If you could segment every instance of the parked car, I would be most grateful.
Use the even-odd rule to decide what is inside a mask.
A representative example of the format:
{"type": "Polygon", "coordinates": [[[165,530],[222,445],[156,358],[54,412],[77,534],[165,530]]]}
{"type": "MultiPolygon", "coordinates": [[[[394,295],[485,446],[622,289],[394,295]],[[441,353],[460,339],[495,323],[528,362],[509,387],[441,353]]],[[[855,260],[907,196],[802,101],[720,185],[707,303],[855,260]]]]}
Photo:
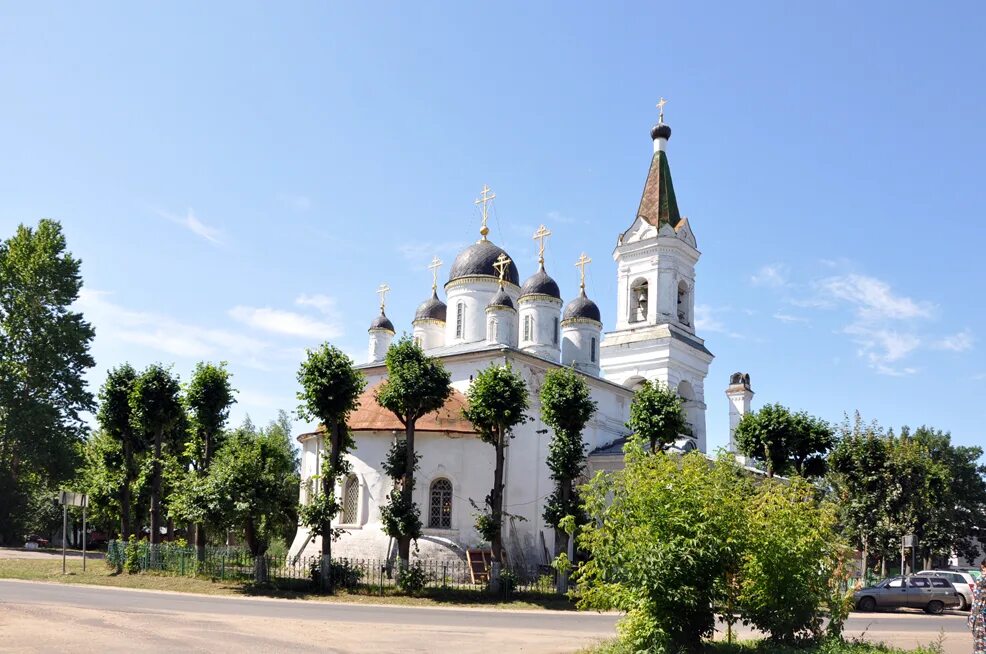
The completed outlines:
{"type": "Polygon", "coordinates": [[[975,578],[966,572],[950,570],[922,570],[917,575],[928,576],[939,576],[949,580],[959,594],[962,601],[959,610],[970,610],[973,599],[973,591],[975,584],[975,578]]]}
{"type": "Polygon", "coordinates": [[[961,601],[958,593],[949,580],[939,576],[930,576],[915,575],[906,577],[896,577],[885,580],[871,587],[864,588],[854,593],[856,608],[861,611],[872,611],[878,608],[918,608],[932,614],[941,614],[945,608],[954,608],[959,606],[961,601]]]}

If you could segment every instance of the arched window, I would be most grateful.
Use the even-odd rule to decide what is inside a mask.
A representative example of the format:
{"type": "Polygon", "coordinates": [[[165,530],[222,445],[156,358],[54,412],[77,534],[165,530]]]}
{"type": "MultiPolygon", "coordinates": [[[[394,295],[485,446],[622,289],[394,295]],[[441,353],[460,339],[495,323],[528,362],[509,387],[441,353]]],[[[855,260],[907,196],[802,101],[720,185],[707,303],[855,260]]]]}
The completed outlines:
{"type": "Polygon", "coordinates": [[[430,528],[451,529],[452,491],[452,484],[448,479],[440,478],[433,481],[430,487],[429,519],[428,524],[430,528]]]}
{"type": "Polygon", "coordinates": [[[596,360],[596,339],[594,336],[591,340],[590,349],[590,361],[595,364],[596,360]]]}
{"type": "Polygon", "coordinates": [[[637,279],[632,284],[630,288],[629,309],[629,314],[628,318],[629,322],[641,322],[647,320],[648,314],[648,304],[649,300],[648,293],[649,288],[647,280],[641,279],[637,279]]]}
{"type": "Polygon", "coordinates": [[[523,337],[524,341],[529,341],[533,340],[532,336],[533,330],[533,319],[530,315],[526,315],[524,319],[523,333],[523,337]]]}
{"type": "Polygon", "coordinates": [[[359,484],[356,475],[351,475],[346,478],[343,491],[343,501],[341,522],[344,524],[356,524],[358,516],[359,484]]]}
{"type": "Polygon", "coordinates": [[[465,317],[464,315],[465,307],[463,302],[459,302],[457,305],[456,322],[456,338],[463,338],[464,334],[464,321],[465,317]]]}
{"type": "Polygon", "coordinates": [[[689,310],[689,291],[687,283],[683,280],[679,282],[677,298],[677,313],[679,321],[686,325],[690,325],[689,310]]]}
{"type": "Polygon", "coordinates": [[[556,316],[554,319],[553,338],[553,344],[557,346],[559,343],[559,320],[556,316]]]}

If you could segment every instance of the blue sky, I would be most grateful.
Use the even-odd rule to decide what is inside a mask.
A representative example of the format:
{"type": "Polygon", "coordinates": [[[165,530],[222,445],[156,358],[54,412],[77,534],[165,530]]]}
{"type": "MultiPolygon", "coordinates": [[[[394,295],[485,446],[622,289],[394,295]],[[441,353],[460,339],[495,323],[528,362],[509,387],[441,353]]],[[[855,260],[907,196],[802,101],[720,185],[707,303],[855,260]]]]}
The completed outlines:
{"type": "Polygon", "coordinates": [[[305,348],[328,338],[362,360],[381,281],[391,284],[388,312],[400,330],[409,330],[413,309],[430,291],[429,260],[436,254],[449,264],[458,249],[476,238],[480,220],[472,202],[485,182],[498,193],[491,237],[509,251],[526,277],[537,264],[531,234],[540,222],[553,229],[546,264],[569,298],[578,290],[575,260],[583,250],[592,258],[587,285],[610,327],[614,321],[615,237],[632,222],[651,154],[650,131],[659,95],[669,99],[665,118],[675,131],[668,150],[679,204],[695,230],[701,252],[696,293],[700,333],[716,356],[706,383],[710,447],[726,441],[728,375],[738,369],[752,374],[756,405],[776,401],[836,421],[853,409],[888,426],[930,424],[950,431],[961,443],[984,443],[983,270],[986,132],[982,4],[830,3],[330,3],[6,3],[0,14],[0,234],[47,216],[63,221],[72,251],[83,260],[85,291],[80,305],[97,327],[95,387],[115,363],[173,362],[184,379],[197,359],[228,360],[241,396],[233,420],[248,412],[257,423],[295,405],[295,373],[305,348]]]}

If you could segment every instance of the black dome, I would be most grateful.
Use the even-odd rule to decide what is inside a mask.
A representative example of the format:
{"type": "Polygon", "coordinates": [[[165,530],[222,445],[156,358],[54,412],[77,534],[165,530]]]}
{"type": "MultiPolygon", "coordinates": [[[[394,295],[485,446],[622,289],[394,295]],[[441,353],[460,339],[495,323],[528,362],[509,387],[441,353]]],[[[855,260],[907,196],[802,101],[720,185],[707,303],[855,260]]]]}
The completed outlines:
{"type": "Polygon", "coordinates": [[[659,138],[669,139],[671,135],[671,128],[667,125],[663,123],[658,123],[652,127],[651,132],[652,139],[655,140],[659,138]]]}
{"type": "Polygon", "coordinates": [[[437,297],[437,293],[433,290],[433,295],[419,306],[416,311],[414,320],[430,319],[445,322],[447,315],[447,305],[437,297]]]}
{"type": "Polygon", "coordinates": [[[536,273],[526,280],[521,290],[521,296],[538,294],[547,295],[560,300],[561,297],[559,288],[557,284],[545,271],[541,266],[536,273]]]}
{"type": "MultiPolygon", "coordinates": [[[[468,276],[477,275],[483,275],[498,278],[500,277],[493,265],[501,254],[506,254],[504,250],[487,240],[481,240],[459,253],[452,265],[449,276],[449,281],[468,276]]],[[[505,280],[519,286],[519,273],[512,259],[506,271],[505,280]]]]}
{"type": "Polygon", "coordinates": [[[381,314],[372,321],[369,330],[380,329],[388,330],[395,333],[395,329],[391,321],[386,316],[381,309],[381,314]]]}
{"type": "Polygon", "coordinates": [[[589,319],[601,322],[601,315],[598,306],[586,296],[583,290],[578,297],[569,302],[565,309],[563,316],[563,320],[576,319],[576,318],[589,319]]]}
{"type": "Polygon", "coordinates": [[[491,300],[486,307],[492,307],[496,306],[507,307],[513,309],[514,305],[510,297],[502,287],[491,300]]]}

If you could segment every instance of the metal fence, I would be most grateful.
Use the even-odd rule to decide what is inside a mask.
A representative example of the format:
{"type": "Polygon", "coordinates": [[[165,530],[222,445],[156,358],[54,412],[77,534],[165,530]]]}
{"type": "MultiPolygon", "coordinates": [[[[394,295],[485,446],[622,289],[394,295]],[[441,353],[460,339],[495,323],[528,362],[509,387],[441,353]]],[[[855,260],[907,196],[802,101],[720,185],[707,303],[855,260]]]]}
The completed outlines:
{"type": "MultiPolygon", "coordinates": [[[[218,579],[261,583],[282,589],[313,591],[319,589],[321,576],[321,557],[253,556],[245,549],[232,547],[208,547],[200,554],[195,548],[168,543],[153,546],[143,541],[109,541],[106,562],[110,566],[133,573],[148,572],[180,576],[202,576],[218,579]]],[[[411,559],[410,571],[402,571],[399,561],[392,559],[372,559],[332,558],[330,574],[334,586],[358,593],[383,595],[399,593],[416,584],[416,590],[427,592],[462,591],[490,594],[492,586],[485,575],[476,575],[465,560],[445,560],[411,559]]],[[[514,594],[547,595],[555,593],[556,573],[550,566],[506,566],[501,570],[499,592],[505,596],[514,594]]]]}

